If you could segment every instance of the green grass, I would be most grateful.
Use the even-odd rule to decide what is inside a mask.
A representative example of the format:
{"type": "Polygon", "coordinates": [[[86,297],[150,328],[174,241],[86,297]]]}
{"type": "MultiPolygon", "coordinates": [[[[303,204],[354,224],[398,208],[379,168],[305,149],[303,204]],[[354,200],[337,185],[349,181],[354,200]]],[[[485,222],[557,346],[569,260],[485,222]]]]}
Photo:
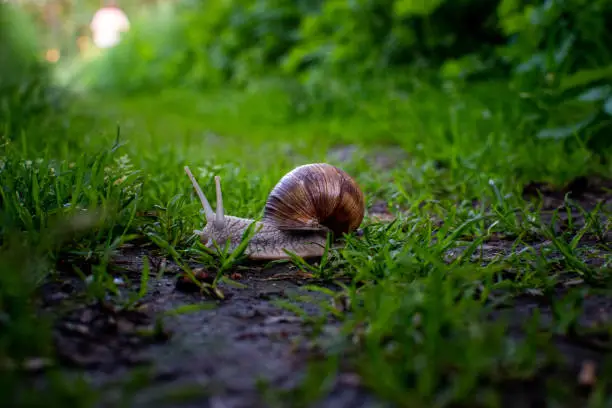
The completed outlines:
{"type": "MultiPolygon", "coordinates": [[[[398,218],[392,223],[382,223],[366,217],[363,237],[348,236],[344,247],[331,251],[324,263],[314,266],[296,261],[299,267],[322,278],[350,277],[343,295],[351,299],[350,313],[329,309],[343,321],[341,349],[348,357],[348,365],[377,396],[405,407],[446,406],[451,403],[481,404],[495,400],[495,386],[509,379],[529,379],[544,364],[534,358],[536,351],[548,351],[552,334],[562,334],[574,327],[575,313],[559,312],[550,331],[540,331],[532,323],[524,340],[508,338],[503,321],[487,322],[484,317],[498,304],[512,301],[512,297],[536,290],[549,294],[572,274],[600,285],[609,269],[609,255],[603,266],[592,266],[578,242],[588,236],[602,236],[611,226],[597,220],[556,235],[540,217],[536,207],[521,198],[522,185],[537,179],[562,184],[577,176],[593,172],[609,175],[610,169],[598,165],[584,147],[567,148],[559,142],[535,140],[518,100],[501,84],[487,84],[442,92],[422,84],[404,95],[387,84],[377,97],[342,94],[339,101],[353,101],[353,113],[295,115],[297,96],[283,92],[279,84],[252,91],[212,91],[202,94],[174,91],[136,97],[88,95],[76,105],[68,122],[43,139],[44,132],[36,127],[2,148],[2,234],[0,310],[9,317],[0,337],[0,361],[53,355],[48,337],[31,335],[44,331],[30,301],[40,283],[54,275],[54,263],[61,260],[95,263],[90,296],[100,299],[110,295],[129,306],[133,301],[122,298],[105,268],[110,256],[125,242],[144,237],[185,267],[188,259],[198,259],[223,273],[237,260],[207,255],[199,250],[191,231],[202,226],[199,203],[182,168],[190,165],[208,197],[213,196],[213,176],[222,176],[226,214],[259,218],[268,193],[284,173],[301,163],[325,161],[340,165],[358,181],[365,193],[368,207],[383,199],[398,218]],[[408,157],[389,170],[376,166],[370,153],[384,145],[406,150],[408,157]],[[484,243],[503,234],[510,243],[507,252],[484,258],[484,243]],[[348,162],[340,162],[330,154],[331,147],[354,144],[361,152],[348,162]],[[155,217],[140,216],[142,211],[155,211],[155,217]],[[534,250],[536,241],[545,242],[540,250],[534,250]]],[[[313,366],[314,380],[290,395],[303,403],[321,391],[316,370],[336,368],[313,366]]],[[[571,297],[554,307],[572,310],[580,306],[571,297]]],[[[57,386],[56,403],[66,401],[70,392],[57,386]]],[[[76,392],[77,405],[84,406],[89,391],[76,392]]],[[[4,390],[15,384],[13,376],[2,375],[4,390]]],[[[604,240],[598,244],[602,251],[610,251],[604,240]]]]}

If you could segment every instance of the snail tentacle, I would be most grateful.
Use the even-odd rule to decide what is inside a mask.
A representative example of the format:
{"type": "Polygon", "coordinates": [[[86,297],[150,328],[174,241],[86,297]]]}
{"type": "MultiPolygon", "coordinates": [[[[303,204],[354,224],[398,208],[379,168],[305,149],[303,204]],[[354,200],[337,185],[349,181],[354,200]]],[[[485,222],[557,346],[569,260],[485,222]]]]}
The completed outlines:
{"type": "Polygon", "coordinates": [[[220,177],[215,175],[216,195],[216,201],[217,199],[216,208],[216,216],[214,224],[217,229],[223,229],[225,222],[224,215],[224,211],[221,187],[220,182],[220,177]]]}
{"type": "Polygon", "coordinates": [[[211,221],[214,217],[214,213],[211,206],[201,188],[197,182],[195,178],[191,172],[188,166],[184,166],[184,169],[188,176],[192,184],[194,189],[200,200],[205,213],[205,217],[207,222],[211,221]]]}

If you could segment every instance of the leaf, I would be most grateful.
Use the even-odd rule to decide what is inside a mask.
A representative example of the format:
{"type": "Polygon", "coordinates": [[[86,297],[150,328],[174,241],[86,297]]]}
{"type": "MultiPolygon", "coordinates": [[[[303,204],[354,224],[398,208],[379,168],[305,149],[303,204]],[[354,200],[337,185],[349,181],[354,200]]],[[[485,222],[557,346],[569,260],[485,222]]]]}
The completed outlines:
{"type": "Polygon", "coordinates": [[[612,90],[612,86],[608,85],[596,87],[591,88],[578,96],[577,99],[581,101],[587,102],[591,102],[603,100],[609,96],[612,90]]]}
{"type": "Polygon", "coordinates": [[[604,112],[611,116],[612,116],[612,97],[609,97],[604,104],[603,107],[604,112]]]}
{"type": "Polygon", "coordinates": [[[562,79],[559,87],[559,91],[563,91],[574,88],[582,86],[599,80],[608,79],[612,79],[612,65],[600,68],[589,70],[582,70],[572,75],[566,77],[562,79]]]}
{"type": "Polygon", "coordinates": [[[538,68],[541,70],[543,70],[545,66],[545,61],[543,53],[536,53],[531,56],[528,60],[521,63],[515,68],[515,72],[519,73],[523,73],[528,72],[534,69],[538,68]]]}
{"type": "Polygon", "coordinates": [[[575,41],[575,35],[569,35],[555,52],[555,60],[556,64],[561,64],[568,56],[575,41]]]}
{"type": "Polygon", "coordinates": [[[431,0],[427,1],[419,0],[399,0],[394,3],[394,14],[399,17],[405,17],[411,15],[427,16],[431,14],[442,4],[443,0],[431,0]]]}
{"type": "Polygon", "coordinates": [[[564,139],[573,135],[583,129],[591,123],[594,119],[596,115],[595,114],[591,114],[584,120],[568,126],[554,128],[544,129],[539,132],[536,137],[540,139],[564,139]]]}
{"type": "Polygon", "coordinates": [[[216,309],[217,305],[212,302],[205,302],[207,303],[191,304],[182,305],[164,312],[164,316],[175,316],[190,313],[194,313],[199,311],[216,309]]]}

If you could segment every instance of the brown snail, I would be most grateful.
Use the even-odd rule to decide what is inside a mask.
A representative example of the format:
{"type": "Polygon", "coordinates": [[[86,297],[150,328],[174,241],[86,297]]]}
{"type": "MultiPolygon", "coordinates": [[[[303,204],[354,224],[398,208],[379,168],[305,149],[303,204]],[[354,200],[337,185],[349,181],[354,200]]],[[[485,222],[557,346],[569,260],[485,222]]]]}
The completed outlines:
{"type": "MultiPolygon", "coordinates": [[[[321,257],[324,253],[328,232],[332,233],[334,238],[356,230],[362,222],[365,212],[365,202],[363,193],[355,181],[344,171],[330,164],[318,163],[299,166],[281,178],[268,197],[265,206],[262,220],[257,222],[254,233],[247,246],[245,253],[251,260],[273,260],[290,258],[285,249],[303,258],[321,257]]],[[[202,204],[207,222],[203,230],[196,232],[207,247],[211,247],[214,240],[221,247],[230,239],[230,251],[235,249],[240,243],[244,232],[254,220],[225,215],[219,176],[215,176],[216,194],[216,211],[215,213],[188,167],[184,167],[202,204]]]]}

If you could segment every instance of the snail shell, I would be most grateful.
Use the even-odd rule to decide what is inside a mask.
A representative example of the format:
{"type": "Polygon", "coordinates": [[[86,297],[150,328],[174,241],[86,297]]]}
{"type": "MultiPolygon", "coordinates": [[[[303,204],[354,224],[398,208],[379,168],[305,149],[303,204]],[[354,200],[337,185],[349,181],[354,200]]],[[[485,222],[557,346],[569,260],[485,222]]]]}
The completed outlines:
{"type": "Polygon", "coordinates": [[[332,165],[323,163],[314,163],[300,166],[283,176],[270,193],[264,208],[263,222],[271,225],[280,230],[331,231],[337,237],[344,233],[352,232],[361,224],[365,213],[365,202],[363,193],[355,181],[344,171],[332,165]]]}

